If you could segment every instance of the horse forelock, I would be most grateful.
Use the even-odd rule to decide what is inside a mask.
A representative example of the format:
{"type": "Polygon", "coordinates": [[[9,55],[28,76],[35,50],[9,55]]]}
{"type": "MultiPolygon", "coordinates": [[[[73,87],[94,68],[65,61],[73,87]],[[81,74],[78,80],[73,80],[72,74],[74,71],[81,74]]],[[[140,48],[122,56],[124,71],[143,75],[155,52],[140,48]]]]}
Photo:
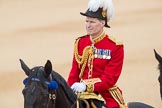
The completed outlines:
{"type": "Polygon", "coordinates": [[[29,77],[28,80],[27,85],[26,83],[25,87],[22,92],[23,92],[24,96],[25,102],[27,102],[25,106],[27,107],[27,105],[33,105],[36,101],[40,101],[40,103],[38,104],[34,104],[38,106],[35,108],[39,107],[43,108],[47,106],[48,102],[47,101],[49,97],[48,94],[49,94],[48,85],[46,82],[47,82],[51,79],[49,78],[44,77],[43,73],[44,71],[43,67],[42,66],[38,66],[36,67],[35,67],[31,69],[31,74],[27,77],[29,77]],[[29,97],[33,96],[32,97],[32,98],[29,97]]]}
{"type": "Polygon", "coordinates": [[[31,72],[32,70],[31,75],[32,77],[36,77],[40,79],[41,81],[44,80],[42,81],[46,80],[49,80],[48,76],[46,79],[46,74],[44,70],[44,67],[42,66],[37,66],[31,69],[31,72]]]}
{"type": "Polygon", "coordinates": [[[38,66],[31,69],[31,71],[32,71],[29,76],[27,84],[28,86],[28,83],[32,82],[30,81],[39,82],[39,86],[37,82],[37,85],[34,86],[45,89],[45,87],[48,91],[48,87],[46,83],[44,82],[49,82],[50,80],[50,78],[46,78],[44,75],[44,69],[42,66],[38,66]]]}

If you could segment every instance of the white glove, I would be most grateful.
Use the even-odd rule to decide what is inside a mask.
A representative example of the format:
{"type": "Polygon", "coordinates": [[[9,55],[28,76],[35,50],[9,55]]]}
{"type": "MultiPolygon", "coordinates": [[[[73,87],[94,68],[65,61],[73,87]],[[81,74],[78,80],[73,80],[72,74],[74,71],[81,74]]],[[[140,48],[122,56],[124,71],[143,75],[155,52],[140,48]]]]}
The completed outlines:
{"type": "Polygon", "coordinates": [[[86,84],[83,82],[75,82],[71,87],[71,89],[75,92],[84,92],[86,89],[86,84]]]}

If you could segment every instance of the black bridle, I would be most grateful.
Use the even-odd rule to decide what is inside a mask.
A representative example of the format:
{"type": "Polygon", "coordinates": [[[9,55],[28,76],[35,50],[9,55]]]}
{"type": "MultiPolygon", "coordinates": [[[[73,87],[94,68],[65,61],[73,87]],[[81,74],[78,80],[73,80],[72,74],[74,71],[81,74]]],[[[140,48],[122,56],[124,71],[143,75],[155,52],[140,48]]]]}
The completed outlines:
{"type": "MultiPolygon", "coordinates": [[[[53,80],[52,78],[52,74],[49,75],[49,81],[44,81],[40,78],[38,78],[37,73],[39,72],[36,72],[35,74],[29,77],[25,78],[23,82],[25,86],[26,85],[27,85],[28,82],[31,81],[39,82],[43,85],[47,85],[48,87],[48,93],[43,94],[46,95],[48,95],[48,98],[47,103],[45,108],[49,108],[50,104],[53,108],[55,106],[57,94],[56,89],[53,89],[49,87],[49,86],[53,80]],[[37,77],[35,77],[36,75],[37,77]]],[[[44,68],[40,67],[41,70],[44,68]]]]}
{"type": "MultiPolygon", "coordinates": [[[[56,94],[57,96],[56,90],[49,90],[48,94],[49,92],[48,97],[48,102],[46,106],[46,108],[48,108],[50,103],[52,102],[52,106],[55,105],[56,101],[56,96],[57,98],[56,94]]],[[[51,74],[49,75],[50,81],[50,82],[44,82],[47,83],[49,85],[51,81],[52,81],[52,75],[51,74]]]]}

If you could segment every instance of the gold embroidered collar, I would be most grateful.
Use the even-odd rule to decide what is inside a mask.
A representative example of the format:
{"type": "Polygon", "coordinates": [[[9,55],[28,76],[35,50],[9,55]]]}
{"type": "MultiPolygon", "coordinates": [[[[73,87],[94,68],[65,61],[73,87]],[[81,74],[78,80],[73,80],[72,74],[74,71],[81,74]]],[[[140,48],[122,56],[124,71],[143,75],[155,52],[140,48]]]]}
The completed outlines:
{"type": "Polygon", "coordinates": [[[105,32],[102,33],[102,34],[94,39],[92,39],[91,35],[90,38],[91,42],[92,40],[92,44],[93,42],[94,44],[100,41],[106,36],[105,32]]]}

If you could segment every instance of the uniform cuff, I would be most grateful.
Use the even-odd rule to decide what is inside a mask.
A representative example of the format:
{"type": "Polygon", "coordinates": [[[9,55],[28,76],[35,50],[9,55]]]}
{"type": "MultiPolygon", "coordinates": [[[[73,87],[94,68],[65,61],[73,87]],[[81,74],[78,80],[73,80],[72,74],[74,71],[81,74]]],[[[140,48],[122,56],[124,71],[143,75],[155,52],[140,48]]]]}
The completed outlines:
{"type": "Polygon", "coordinates": [[[99,78],[89,78],[91,79],[86,79],[82,81],[86,84],[86,87],[87,85],[86,91],[90,93],[92,93],[94,90],[94,84],[98,82],[101,82],[101,79],[99,78]]]}

